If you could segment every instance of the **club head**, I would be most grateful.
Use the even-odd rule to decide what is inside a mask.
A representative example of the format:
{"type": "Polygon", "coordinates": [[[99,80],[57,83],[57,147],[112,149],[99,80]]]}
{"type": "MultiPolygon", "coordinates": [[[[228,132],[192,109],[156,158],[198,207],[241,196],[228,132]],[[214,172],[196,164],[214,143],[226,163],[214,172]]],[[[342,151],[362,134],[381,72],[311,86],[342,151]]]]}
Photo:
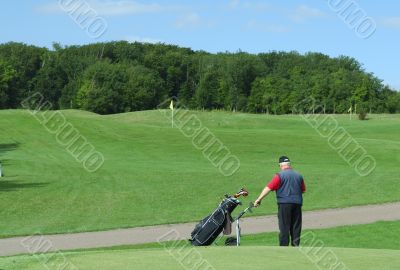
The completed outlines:
{"type": "Polygon", "coordinates": [[[238,192],[233,196],[236,198],[240,198],[238,197],[243,196],[245,197],[249,195],[249,193],[245,188],[241,188],[239,192],[238,192]]]}
{"type": "Polygon", "coordinates": [[[245,188],[241,188],[240,192],[242,196],[247,197],[249,194],[248,190],[245,188]]]}

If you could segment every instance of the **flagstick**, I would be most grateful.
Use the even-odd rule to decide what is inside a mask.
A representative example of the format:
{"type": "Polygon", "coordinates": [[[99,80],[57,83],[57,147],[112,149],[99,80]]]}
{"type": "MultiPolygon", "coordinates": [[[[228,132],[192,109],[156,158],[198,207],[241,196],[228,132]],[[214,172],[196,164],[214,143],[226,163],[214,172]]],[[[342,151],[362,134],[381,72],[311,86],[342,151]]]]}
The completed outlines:
{"type": "Polygon", "coordinates": [[[172,109],[172,129],[174,126],[174,109],[172,109]]]}

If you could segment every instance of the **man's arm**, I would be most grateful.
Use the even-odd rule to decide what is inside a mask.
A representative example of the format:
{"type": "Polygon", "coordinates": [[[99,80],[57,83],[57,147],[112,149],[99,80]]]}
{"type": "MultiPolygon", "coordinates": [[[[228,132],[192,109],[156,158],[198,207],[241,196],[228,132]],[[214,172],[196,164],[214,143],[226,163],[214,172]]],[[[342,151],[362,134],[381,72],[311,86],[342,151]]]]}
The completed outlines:
{"type": "Polygon", "coordinates": [[[279,174],[276,174],[272,179],[270,183],[265,187],[259,196],[254,203],[255,208],[256,207],[259,206],[263,198],[269,194],[271,190],[272,191],[277,190],[280,186],[281,182],[279,174]]]}
{"type": "Polygon", "coordinates": [[[261,193],[254,203],[255,208],[256,207],[259,206],[263,198],[267,196],[270,193],[271,189],[267,186],[266,186],[261,193]]]}
{"type": "Polygon", "coordinates": [[[301,182],[301,187],[302,193],[305,193],[306,191],[306,186],[304,180],[301,182]]]}

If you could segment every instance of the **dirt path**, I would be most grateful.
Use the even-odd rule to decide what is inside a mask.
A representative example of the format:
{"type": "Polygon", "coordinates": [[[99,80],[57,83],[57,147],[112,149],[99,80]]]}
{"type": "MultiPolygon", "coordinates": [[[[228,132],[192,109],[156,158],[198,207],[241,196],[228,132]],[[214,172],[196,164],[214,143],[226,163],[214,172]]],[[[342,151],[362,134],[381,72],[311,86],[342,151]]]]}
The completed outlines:
{"type": "MultiPolygon", "coordinates": [[[[20,237],[0,239],[0,256],[7,256],[38,251],[37,247],[40,247],[39,251],[49,251],[104,247],[122,245],[156,242],[165,235],[170,234],[176,236],[181,239],[188,239],[195,223],[185,223],[134,228],[95,232],[38,236],[20,237]]],[[[330,209],[314,211],[308,211],[303,213],[303,229],[309,229],[336,227],[344,225],[367,224],[383,220],[400,220],[400,203],[392,203],[388,204],[359,206],[339,209],[330,209]]],[[[242,234],[248,234],[267,232],[273,232],[278,230],[276,215],[268,216],[245,218],[242,219],[242,234]]]]}

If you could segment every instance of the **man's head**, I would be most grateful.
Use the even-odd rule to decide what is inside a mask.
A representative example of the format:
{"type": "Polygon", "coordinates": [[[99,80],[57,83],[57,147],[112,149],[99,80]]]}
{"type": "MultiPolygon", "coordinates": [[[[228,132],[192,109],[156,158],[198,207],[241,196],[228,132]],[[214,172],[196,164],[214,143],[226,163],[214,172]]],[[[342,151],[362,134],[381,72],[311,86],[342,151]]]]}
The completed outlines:
{"type": "Polygon", "coordinates": [[[279,159],[279,165],[281,169],[282,170],[288,168],[292,167],[291,166],[290,159],[286,156],[281,156],[279,159]]]}

